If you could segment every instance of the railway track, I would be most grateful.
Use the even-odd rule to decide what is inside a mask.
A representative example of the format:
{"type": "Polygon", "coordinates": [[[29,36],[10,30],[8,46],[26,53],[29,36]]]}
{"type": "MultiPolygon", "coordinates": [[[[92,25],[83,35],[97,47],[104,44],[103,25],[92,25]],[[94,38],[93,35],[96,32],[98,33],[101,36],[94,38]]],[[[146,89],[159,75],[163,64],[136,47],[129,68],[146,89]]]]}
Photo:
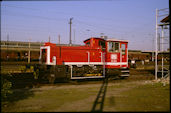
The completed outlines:
{"type": "MultiPolygon", "coordinates": [[[[80,85],[91,84],[89,85],[94,84],[103,84],[101,83],[105,80],[103,79],[92,79],[94,80],[90,79],[89,80],[83,79],[85,80],[72,80],[68,82],[63,83],[47,84],[42,84],[40,83],[36,84],[36,87],[45,86],[53,86],[68,85],[80,85]]],[[[130,77],[124,79],[122,78],[108,78],[108,82],[111,83],[124,83],[134,81],[150,80],[153,80],[155,78],[154,75],[148,74],[149,75],[145,75],[141,74],[143,75],[130,75],[130,77]]]]}
{"type": "MultiPolygon", "coordinates": [[[[8,63],[3,63],[3,65],[1,65],[1,74],[9,74],[9,73],[14,76],[16,75],[21,77],[25,75],[28,77],[28,75],[31,76],[29,75],[33,76],[33,74],[31,74],[35,71],[30,67],[26,69],[26,67],[24,67],[26,63],[18,63],[16,62],[12,64],[8,63]]],[[[124,79],[122,78],[109,78],[108,81],[109,82],[117,83],[120,82],[135,81],[140,80],[150,80],[154,79],[154,73],[153,75],[154,70],[147,70],[143,69],[145,70],[140,69],[142,70],[136,69],[130,69],[130,75],[129,77],[124,79]]],[[[86,84],[101,84],[104,78],[101,78],[97,79],[89,79],[75,80],[71,80],[67,82],[65,81],[66,82],[58,81],[60,82],[56,82],[53,84],[49,84],[46,82],[38,82],[34,84],[33,85],[32,87],[51,85],[68,85],[73,84],[77,85],[86,84]]],[[[16,79],[18,81],[14,83],[20,82],[22,83],[19,83],[20,85],[25,84],[25,83],[20,80],[19,81],[16,79]]],[[[36,81],[38,80],[33,80],[36,81]]],[[[29,82],[31,82],[30,80],[29,82]]],[[[24,86],[26,85],[22,85],[24,86]]]]}

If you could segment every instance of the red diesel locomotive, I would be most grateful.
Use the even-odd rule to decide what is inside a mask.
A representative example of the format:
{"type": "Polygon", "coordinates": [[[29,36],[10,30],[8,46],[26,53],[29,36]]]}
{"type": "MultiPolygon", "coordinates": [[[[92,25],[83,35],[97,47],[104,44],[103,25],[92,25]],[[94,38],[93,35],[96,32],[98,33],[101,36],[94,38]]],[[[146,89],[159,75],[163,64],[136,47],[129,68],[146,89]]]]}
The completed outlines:
{"type": "Polygon", "coordinates": [[[49,73],[50,77],[55,79],[58,78],[78,79],[87,78],[104,78],[107,76],[112,75],[116,73],[116,69],[120,74],[118,75],[124,77],[129,77],[128,60],[128,41],[124,40],[110,39],[92,37],[84,41],[85,45],[83,46],[57,46],[56,44],[48,42],[44,44],[44,46],[40,48],[40,58],[41,64],[44,64],[50,70],[49,73]]]}

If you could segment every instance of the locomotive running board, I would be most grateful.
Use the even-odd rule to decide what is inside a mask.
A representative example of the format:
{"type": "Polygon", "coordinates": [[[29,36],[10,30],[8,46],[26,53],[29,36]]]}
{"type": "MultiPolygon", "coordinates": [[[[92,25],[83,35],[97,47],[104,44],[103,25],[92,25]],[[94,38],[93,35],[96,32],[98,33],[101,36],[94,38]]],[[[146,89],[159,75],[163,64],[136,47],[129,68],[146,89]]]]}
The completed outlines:
{"type": "Polygon", "coordinates": [[[64,62],[64,65],[92,65],[90,64],[95,65],[105,65],[103,64],[108,65],[127,65],[127,62],[114,62],[116,63],[110,62],[104,62],[106,63],[100,62],[64,62]]]}
{"type": "Polygon", "coordinates": [[[105,78],[105,76],[90,76],[88,77],[71,77],[71,79],[80,79],[93,78],[105,78]]]}
{"type": "MultiPolygon", "coordinates": [[[[74,77],[72,76],[73,75],[73,70],[72,70],[73,66],[72,65],[70,67],[71,67],[71,78],[70,79],[86,79],[86,78],[105,78],[105,68],[103,67],[103,76],[83,76],[83,77],[74,77]]],[[[104,66],[104,65],[103,66],[104,66]]]]}

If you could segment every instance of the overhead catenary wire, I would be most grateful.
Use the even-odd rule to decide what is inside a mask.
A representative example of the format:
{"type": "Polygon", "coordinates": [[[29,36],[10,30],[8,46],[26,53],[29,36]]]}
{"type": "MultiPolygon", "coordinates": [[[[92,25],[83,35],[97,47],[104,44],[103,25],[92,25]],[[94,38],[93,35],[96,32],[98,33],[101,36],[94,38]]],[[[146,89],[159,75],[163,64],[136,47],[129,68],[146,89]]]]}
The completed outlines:
{"type": "MultiPolygon", "coordinates": [[[[80,23],[86,25],[86,26],[90,26],[96,28],[98,27],[99,29],[99,27],[102,28],[110,30],[114,30],[113,29],[108,27],[109,26],[103,25],[103,27],[101,26],[99,26],[96,25],[96,27],[94,24],[92,25],[88,23],[89,24],[86,23],[84,24],[84,22],[78,21],[80,23]]],[[[4,6],[17,8],[24,9],[34,10],[35,12],[35,10],[42,11],[41,9],[31,8],[24,7],[11,5],[2,5],[4,6]]],[[[56,18],[52,18],[39,16],[36,15],[36,17],[34,14],[34,17],[39,18],[41,19],[52,20],[56,21],[57,19],[56,18]]],[[[98,19],[106,19],[106,20],[110,18],[98,17],[98,19]]],[[[88,16],[80,16],[83,17],[91,17],[92,19],[95,18],[97,17],[92,16],[94,17],[88,16]]],[[[61,12],[57,12],[58,13],[65,14],[71,14],[69,13],[61,12]]],[[[64,18],[66,19],[61,19],[61,21],[65,21],[63,20],[67,21],[68,18],[64,18]]],[[[56,13],[54,10],[54,12],[50,11],[53,13],[56,13]]],[[[33,17],[32,15],[28,15],[31,16],[33,17]]],[[[111,19],[112,21],[114,20],[112,19],[111,19]]],[[[99,24],[102,25],[102,23],[99,24]]],[[[121,30],[120,32],[122,32],[121,30]]],[[[116,26],[115,27],[116,29],[116,26]]],[[[117,27],[118,29],[118,26],[117,27]]],[[[121,28],[122,30],[122,27],[121,28]]]]}
{"type": "MultiPolygon", "coordinates": [[[[111,18],[98,17],[92,16],[78,15],[77,15],[66,12],[63,12],[59,11],[61,12],[57,11],[52,11],[46,10],[47,12],[54,13],[54,14],[59,13],[65,15],[65,14],[68,15],[72,15],[74,18],[74,16],[84,18],[89,18],[97,20],[97,19],[100,20],[109,20],[105,22],[111,21],[115,21],[113,20],[115,19],[111,18]]],[[[39,11],[43,11],[41,9],[31,8],[18,6],[10,5],[2,5],[4,6],[17,8],[24,9],[30,9],[36,11],[34,10],[39,11]]],[[[107,26],[111,26],[111,22],[110,25],[108,25],[100,23],[100,25],[107,26]]],[[[121,29],[124,27],[120,26],[119,26],[115,24],[114,26],[117,26],[117,28],[120,27],[121,29]]],[[[68,20],[68,18],[65,18],[65,20],[68,20]]]]}
{"type": "MultiPolygon", "coordinates": [[[[83,17],[94,19],[93,18],[100,20],[99,19],[105,20],[103,19],[108,20],[114,21],[113,20],[113,18],[107,18],[101,17],[89,16],[81,15],[77,15],[66,12],[60,12],[62,11],[58,12],[60,11],[54,11],[46,10],[47,12],[56,13],[54,14],[58,13],[62,14],[66,14],[69,15],[67,14],[74,16],[74,15],[80,17],[78,16],[83,17]]],[[[2,7],[10,7],[22,9],[27,9],[37,11],[43,11],[41,9],[33,8],[24,7],[20,6],[10,5],[4,4],[6,5],[2,5],[2,7]]],[[[165,9],[161,9],[164,11],[165,11],[169,8],[163,8],[165,9]]],[[[118,29],[118,26],[117,27],[118,29]]]]}
{"type": "MultiPolygon", "coordinates": [[[[51,20],[58,21],[58,20],[63,21],[68,20],[65,18],[66,19],[61,19],[57,18],[59,19],[55,18],[52,18],[40,16],[35,15],[37,16],[33,15],[31,15],[19,13],[17,12],[19,14],[13,14],[12,12],[12,15],[7,13],[4,14],[8,14],[10,16],[16,16],[20,15],[21,17],[25,18],[25,16],[38,18],[41,19],[47,20],[51,20]]],[[[80,21],[77,19],[77,23],[78,22],[87,26],[90,26],[96,28],[100,28],[98,27],[106,29],[112,30],[114,29],[108,28],[104,28],[104,25],[103,27],[99,26],[91,25],[91,24],[80,21]]]]}
{"type": "MultiPolygon", "coordinates": [[[[1,27],[2,31],[6,31],[6,29],[12,29],[9,31],[15,31],[22,32],[26,32],[30,31],[30,32],[34,31],[35,32],[39,31],[44,32],[48,32],[50,31],[44,30],[36,29],[23,27],[22,28],[20,27],[21,28],[14,27],[13,29],[11,25],[10,27],[6,28],[2,28],[1,27]],[[17,31],[17,29],[18,29],[18,30],[17,31]]],[[[53,31],[52,31],[49,32],[51,33],[58,33],[53,31]]]]}
{"type": "MultiPolygon", "coordinates": [[[[69,15],[81,17],[91,18],[91,19],[95,18],[93,19],[102,19],[105,20],[103,19],[108,20],[114,21],[112,20],[114,19],[110,18],[99,17],[91,16],[80,15],[72,14],[67,12],[55,11],[51,12],[53,11],[45,10],[48,12],[55,13],[56,14],[57,13],[69,15]]],[[[2,6],[6,7],[4,6],[11,7],[22,9],[27,9],[35,11],[42,11],[42,9],[31,8],[18,6],[10,5],[4,5],[2,6]]]]}
{"type": "Polygon", "coordinates": [[[18,13],[14,12],[17,14],[11,13],[13,14],[6,13],[2,13],[2,15],[6,14],[5,15],[13,16],[17,16],[18,18],[18,16],[22,17],[22,15],[24,19],[25,17],[24,16],[37,18],[42,19],[48,20],[61,21],[67,21],[67,18],[53,18],[41,16],[33,15],[26,14],[20,13],[16,12],[18,13]]]}
{"type": "MultiPolygon", "coordinates": [[[[40,16],[31,15],[21,14],[21,12],[19,15],[24,17],[22,18],[26,18],[23,16],[33,17],[41,19],[50,20],[58,21],[59,19],[57,20],[56,18],[52,18],[40,16]]],[[[90,26],[96,28],[101,26],[95,26],[88,23],[86,23],[78,20],[76,21],[87,26],[90,26]]],[[[11,15],[11,14],[9,16],[19,16],[15,14],[13,14],[11,15]]],[[[64,19],[60,19],[61,21],[66,21],[64,19]]],[[[109,29],[112,30],[110,28],[106,28],[104,29],[109,29]]],[[[7,14],[7,13],[6,12],[6,14],[7,14]]],[[[66,20],[67,20],[67,19],[66,18],[66,20]]],[[[104,27],[103,26],[103,28],[104,28],[104,27]]]]}
{"type": "MultiPolygon", "coordinates": [[[[74,20],[75,21],[74,24],[76,24],[75,30],[76,29],[78,31],[82,31],[86,32],[84,30],[88,28],[89,26],[88,30],[91,26],[91,32],[100,32],[97,34],[101,34],[100,33],[105,31],[105,34],[107,34],[106,31],[107,33],[110,29],[110,31],[114,31],[113,33],[117,34],[119,32],[120,35],[122,32],[122,27],[119,28],[121,28],[119,31],[118,26],[114,26],[112,29],[110,25],[105,25],[106,23],[102,25],[102,23],[98,22],[100,23],[94,24],[97,22],[93,22],[93,23],[89,21],[84,20],[84,19],[82,20],[82,18],[89,18],[91,17],[91,19],[106,20],[113,21],[113,18],[96,17],[94,16],[79,15],[73,14],[74,20]],[[74,16],[83,17],[81,18],[75,18],[74,16]],[[84,28],[84,27],[85,25],[85,29],[77,29],[81,27],[84,28]],[[82,24],[83,26],[79,26],[77,25],[82,24]],[[100,28],[100,30],[97,29],[100,28]],[[81,19],[82,21],[80,21],[81,19]]],[[[50,20],[48,21],[52,20],[54,22],[60,21],[64,21],[65,22],[66,20],[66,26],[68,22],[68,18],[62,19],[60,19],[52,17],[45,17],[44,19],[44,16],[39,16],[39,14],[37,15],[30,14],[26,14],[22,15],[20,12],[21,16],[18,14],[15,15],[19,17],[17,18],[23,17],[21,18],[25,18],[24,16],[29,15],[26,17],[32,17],[37,18],[43,20],[50,20]]],[[[20,6],[15,6],[17,5],[9,6],[9,5],[6,7],[11,7],[20,9],[24,10],[26,9],[36,11],[42,11],[41,9],[33,8],[24,7],[20,6]]],[[[61,11],[62,12],[56,11],[47,10],[46,12],[52,13],[54,14],[58,14],[58,13],[62,14],[66,15],[65,14],[69,15],[72,13],[61,11]]],[[[125,36],[129,35],[129,33],[128,31],[125,35],[125,36]]],[[[16,13],[20,13],[18,12],[13,12],[16,13]]],[[[5,6],[7,5],[4,5],[1,7],[5,6]]],[[[6,14],[9,15],[11,14],[6,14]]],[[[79,33],[81,32],[76,32],[79,33]]],[[[111,35],[110,33],[109,35],[111,35]]]]}
{"type": "MultiPolygon", "coordinates": [[[[55,10],[51,11],[53,10],[49,11],[51,10],[46,10],[47,12],[54,13],[54,14],[59,13],[65,15],[65,14],[68,15],[72,15],[74,18],[74,16],[84,18],[89,18],[97,20],[97,19],[100,20],[109,20],[105,22],[105,23],[109,21],[113,21],[115,20],[112,18],[97,17],[93,16],[78,15],[77,15],[66,12],[58,11],[53,11],[55,10]]],[[[110,23],[110,25],[107,25],[102,23],[98,24],[100,23],[96,23],[99,25],[93,26],[95,25],[93,21],[93,25],[91,25],[88,23],[89,24],[85,23],[87,24],[82,23],[81,21],[81,24],[83,24],[87,26],[93,27],[96,28],[98,27],[104,29],[112,30],[114,29],[109,27],[111,27],[111,22],[110,23]]],[[[6,7],[4,6],[11,7],[22,9],[28,9],[33,10],[36,11],[34,10],[39,11],[43,11],[41,9],[33,8],[24,7],[20,6],[8,5],[4,5],[2,6],[6,7]]],[[[115,30],[115,32],[118,32],[121,33],[123,29],[124,28],[126,28],[115,24],[116,25],[114,25],[117,29],[118,30],[119,27],[121,29],[119,30],[121,31],[116,31],[116,29],[115,30]]],[[[67,21],[68,19],[69,18],[64,19],[67,21]]],[[[131,32],[135,31],[133,30],[129,31],[131,32]]]]}
{"type": "MultiPolygon", "coordinates": [[[[113,31],[115,30],[115,33],[119,33],[118,32],[123,34],[124,33],[120,30],[121,31],[116,31],[116,28],[114,27],[115,28],[110,28],[106,26],[104,26],[96,25],[85,22],[81,21],[77,19],[76,20],[76,25],[79,24],[83,24],[83,25],[91,27],[97,30],[97,29],[101,28],[100,29],[104,31],[99,31],[98,29],[99,33],[100,33],[108,30],[113,31]]],[[[86,27],[85,30],[87,29],[86,27]]]]}

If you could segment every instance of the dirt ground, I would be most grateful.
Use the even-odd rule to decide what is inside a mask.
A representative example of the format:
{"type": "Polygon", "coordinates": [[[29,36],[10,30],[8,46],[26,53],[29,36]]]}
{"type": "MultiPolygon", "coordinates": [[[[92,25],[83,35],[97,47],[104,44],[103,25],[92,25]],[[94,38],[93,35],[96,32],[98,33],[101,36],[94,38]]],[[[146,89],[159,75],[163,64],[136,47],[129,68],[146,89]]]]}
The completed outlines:
{"type": "Polygon", "coordinates": [[[77,82],[73,81],[72,83],[61,84],[49,85],[43,85],[30,89],[15,89],[14,92],[15,95],[11,96],[11,101],[4,103],[1,107],[3,112],[92,112],[101,111],[107,112],[107,111],[111,112],[122,111],[170,111],[170,88],[169,84],[164,85],[160,82],[156,82],[153,80],[153,76],[147,75],[148,76],[140,75],[132,75],[132,77],[126,79],[112,80],[111,79],[104,81],[99,81],[77,82]]]}

